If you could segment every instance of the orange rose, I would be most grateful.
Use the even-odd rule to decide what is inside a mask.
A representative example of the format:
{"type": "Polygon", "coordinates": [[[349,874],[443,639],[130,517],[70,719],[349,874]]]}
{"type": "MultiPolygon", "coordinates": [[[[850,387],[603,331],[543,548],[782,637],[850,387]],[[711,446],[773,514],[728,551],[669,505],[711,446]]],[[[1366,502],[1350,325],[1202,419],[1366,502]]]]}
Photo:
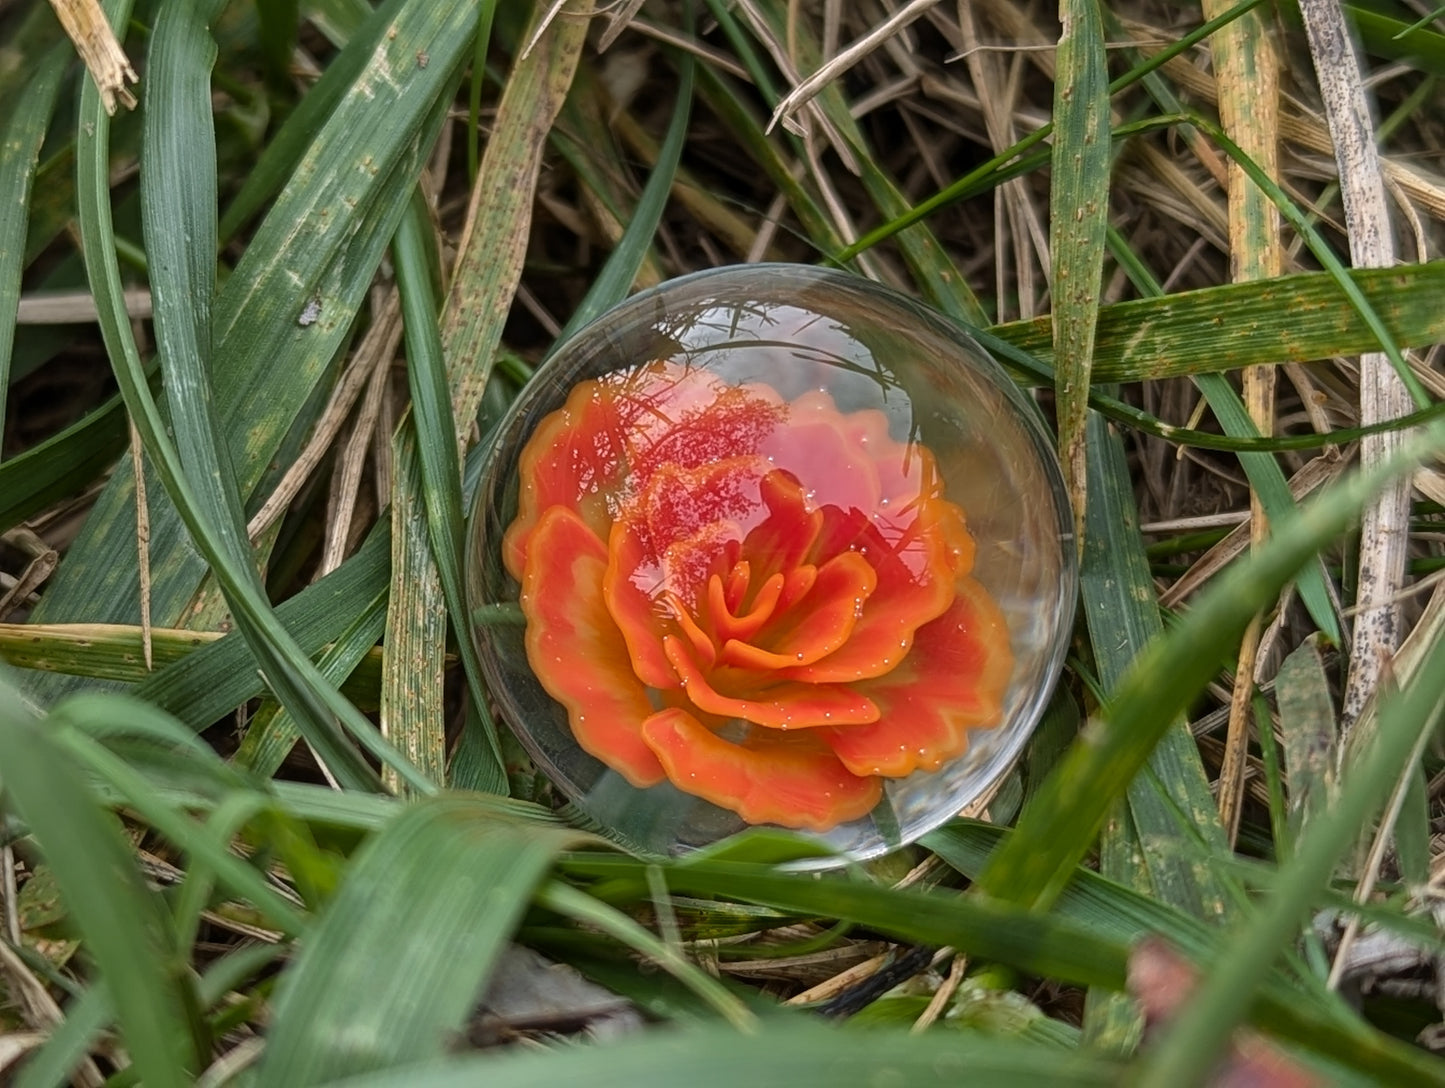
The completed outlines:
{"type": "Polygon", "coordinates": [[[578,745],[640,788],[664,780],[754,822],[822,830],[867,814],[881,797],[881,779],[937,768],[965,750],[968,729],[997,725],[1013,662],[1004,617],[982,586],[970,576],[974,547],[961,509],[947,500],[929,449],[893,439],[881,410],[841,412],[827,392],[811,391],[789,402],[764,384],[729,385],[707,371],[658,362],[577,384],[563,406],[542,421],[521,454],[519,510],[503,539],[503,563],[520,584],[528,660],[543,687],[566,708],[578,745]]]}

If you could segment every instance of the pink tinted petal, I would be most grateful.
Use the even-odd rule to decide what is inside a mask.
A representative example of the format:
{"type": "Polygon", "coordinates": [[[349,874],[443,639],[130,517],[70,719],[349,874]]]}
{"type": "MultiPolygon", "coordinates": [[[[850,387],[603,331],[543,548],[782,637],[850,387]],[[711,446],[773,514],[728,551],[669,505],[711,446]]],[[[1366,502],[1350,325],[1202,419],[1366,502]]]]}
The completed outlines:
{"type": "Polygon", "coordinates": [[[793,609],[796,604],[809,594],[818,576],[818,566],[806,564],[790,570],[785,573],[778,601],[773,610],[776,615],[785,614],[793,609]]]}
{"type": "Polygon", "coordinates": [[[783,730],[808,728],[830,724],[866,723],[876,720],[879,710],[871,701],[845,686],[790,683],[770,683],[767,674],[751,675],[741,670],[721,670],[705,671],[690,653],[684,639],[669,635],[663,639],[665,653],[691,702],[702,712],[725,718],[740,718],[757,725],[783,730]],[[750,685],[748,694],[730,695],[718,690],[730,680],[750,685]],[[761,681],[765,686],[753,688],[761,681]]]}
{"type": "Polygon", "coordinates": [[[780,423],[786,410],[777,393],[762,385],[731,387],[705,371],[660,361],[577,384],[562,407],[543,419],[525,446],[517,470],[521,482],[518,512],[503,541],[503,558],[509,572],[520,579],[530,534],[545,511],[556,504],[575,509],[600,538],[605,540],[617,504],[627,493],[645,489],[655,471],[669,465],[692,469],[755,451],[765,436],[780,423]]]}
{"type": "Polygon", "coordinates": [[[570,725],[579,746],[641,788],[661,781],[664,772],[650,749],[641,739],[640,726],[653,709],[642,683],[636,677],[618,631],[603,601],[602,586],[607,554],[595,534],[574,511],[557,505],[546,512],[533,531],[522,581],[521,605],[527,620],[525,640],[528,660],[544,689],[567,709],[570,725]]]}
{"type": "Polygon", "coordinates": [[[882,792],[875,777],[859,777],[849,773],[827,748],[804,739],[764,737],[744,745],[732,744],[713,733],[684,709],[670,708],[653,715],[642,726],[642,735],[671,780],[680,789],[734,812],[751,824],[769,823],[823,832],[845,821],[862,817],[874,807],[882,792]]]}
{"type": "Polygon", "coordinates": [[[751,527],[767,513],[761,497],[760,483],[767,470],[766,462],[755,456],[730,458],[693,468],[669,464],[661,466],[651,475],[646,490],[638,495],[621,516],[633,519],[654,555],[661,559],[668,547],[691,538],[717,523],[751,527]]]}
{"type": "Polygon", "coordinates": [[[875,723],[816,731],[853,773],[900,777],[918,770],[934,770],[966,749],[968,729],[997,726],[1013,665],[1007,628],[1001,612],[983,587],[969,576],[958,579],[955,601],[944,615],[918,630],[912,649],[901,665],[887,676],[856,685],[878,704],[882,713],[875,723]]]}
{"type": "Polygon", "coordinates": [[[780,470],[791,475],[802,485],[804,496],[812,507],[835,505],[845,509],[873,510],[880,497],[878,474],[873,462],[866,452],[850,446],[831,419],[809,421],[793,412],[787,425],[775,430],[760,447],[760,451],[780,470]]]}
{"type": "Polygon", "coordinates": [[[876,586],[877,577],[867,560],[857,553],[846,552],[821,565],[809,593],[795,607],[764,626],[753,643],[731,640],[724,645],[721,660],[723,664],[766,671],[812,663],[838,649],[849,640],[866,601],[876,586]]]}
{"type": "Polygon", "coordinates": [[[744,597],[751,585],[751,566],[747,560],[739,560],[729,572],[725,588],[719,577],[717,591],[719,595],[715,607],[717,611],[738,614],[743,607],[744,597]]]}
{"type": "Polygon", "coordinates": [[[642,482],[667,465],[693,469],[742,455],[753,454],[786,417],[787,409],[776,392],[768,386],[754,383],[731,387],[707,371],[670,364],[654,364],[642,385],[644,391],[631,395],[641,410],[637,411],[631,457],[632,467],[642,482]]]}

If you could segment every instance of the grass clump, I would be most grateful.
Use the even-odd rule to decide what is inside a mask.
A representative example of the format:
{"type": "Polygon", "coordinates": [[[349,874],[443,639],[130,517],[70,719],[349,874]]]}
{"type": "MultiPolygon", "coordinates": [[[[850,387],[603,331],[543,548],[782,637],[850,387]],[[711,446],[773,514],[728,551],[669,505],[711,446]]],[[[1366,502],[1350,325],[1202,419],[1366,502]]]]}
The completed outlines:
{"type": "MultiPolygon", "coordinates": [[[[1359,62],[1325,61],[1330,13],[1245,2],[1230,6],[800,3],[497,4],[487,0],[115,1],[102,7],[140,78],[133,112],[85,70],[49,4],[0,4],[0,531],[0,1069],[20,1083],[532,1083],[541,1078],[817,1083],[870,1079],[1172,1084],[1254,1073],[1314,1083],[1445,1081],[1438,999],[1442,656],[1440,342],[1445,341],[1440,20],[1423,9],[1344,6],[1359,62]],[[818,879],[788,868],[813,848],[772,831],[665,864],[629,857],[574,825],[494,723],[468,639],[461,581],[464,495],[482,435],[560,338],[642,285],[707,266],[764,259],[834,264],[899,287],[969,325],[1055,419],[1082,532],[1081,617],[1065,677],[1024,761],[980,820],[958,820],[883,862],[818,879]],[[1368,93],[1377,121],[1363,158],[1338,102],[1368,93]],[[602,1049],[562,1045],[583,1030],[632,1036],[602,1049]]],[[[93,6],[56,3],[99,34],[93,6]]]]}

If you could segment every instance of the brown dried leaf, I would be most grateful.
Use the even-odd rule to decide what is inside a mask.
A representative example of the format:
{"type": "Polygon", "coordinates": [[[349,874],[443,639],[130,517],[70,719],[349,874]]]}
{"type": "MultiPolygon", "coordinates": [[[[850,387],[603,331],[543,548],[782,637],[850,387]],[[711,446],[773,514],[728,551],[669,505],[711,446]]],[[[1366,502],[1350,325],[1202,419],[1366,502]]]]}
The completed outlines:
{"type": "Polygon", "coordinates": [[[117,40],[97,0],[51,0],[51,4],[63,28],[74,44],[79,55],[95,81],[101,95],[102,103],[108,114],[114,115],[118,102],[133,110],[138,102],[125,84],[138,82],[138,77],[117,40]]]}

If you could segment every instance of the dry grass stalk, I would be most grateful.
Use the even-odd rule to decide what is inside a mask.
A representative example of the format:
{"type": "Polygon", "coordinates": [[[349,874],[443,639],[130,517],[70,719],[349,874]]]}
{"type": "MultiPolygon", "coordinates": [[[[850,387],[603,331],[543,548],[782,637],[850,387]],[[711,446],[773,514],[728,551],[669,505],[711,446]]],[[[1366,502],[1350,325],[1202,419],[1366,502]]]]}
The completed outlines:
{"type": "Polygon", "coordinates": [[[319,579],[340,565],[346,554],[352,533],[362,474],[372,443],[388,446],[386,435],[378,433],[377,425],[390,380],[390,360],[398,346],[393,341],[372,368],[360,408],[340,452],[333,480],[331,501],[328,505],[325,543],[315,579],[319,579]]]}
{"type": "Polygon", "coordinates": [[[605,51],[629,25],[637,12],[642,6],[644,0],[624,0],[605,14],[607,24],[597,42],[598,52],[605,51]]]}
{"type": "Polygon", "coordinates": [[[824,64],[810,76],[800,82],[777,105],[765,129],[769,133],[780,121],[786,126],[791,114],[818,94],[827,84],[840,77],[874,50],[882,46],[909,24],[921,16],[940,0],[911,0],[906,6],[824,64]]]}
{"type": "MultiPolygon", "coordinates": [[[[16,325],[37,325],[90,323],[96,320],[97,312],[93,297],[89,291],[45,291],[29,293],[19,300],[16,316],[16,325]]],[[[135,319],[150,319],[152,311],[151,297],[149,289],[131,288],[124,291],[124,300],[128,316],[135,319]]]]}
{"type": "Polygon", "coordinates": [[[375,310],[375,318],[333,390],[327,405],[309,440],[262,507],[252,518],[247,527],[248,536],[253,542],[288,509],[334,442],[358,397],[378,366],[384,366],[395,354],[402,334],[399,303],[396,292],[392,289],[384,305],[375,310]]]}
{"type": "MultiPolygon", "coordinates": [[[[1259,13],[1252,11],[1222,29],[1211,39],[1221,121],[1236,143],[1272,178],[1280,177],[1277,135],[1279,104],[1278,58],[1259,13]]],[[[1277,277],[1282,271],[1283,259],[1278,211],[1236,163],[1230,163],[1227,175],[1231,279],[1237,282],[1277,277]]],[[[1222,823],[1231,843],[1237,834],[1243,802],[1251,702],[1263,620],[1256,615],[1242,639],[1231,693],[1229,723],[1217,795],[1222,823]]],[[[1260,434],[1273,434],[1276,375],[1273,366],[1247,367],[1242,378],[1246,408],[1260,434]]],[[[1251,489],[1251,546],[1258,547],[1267,538],[1268,526],[1261,498],[1251,489]]],[[[1229,6],[1216,0],[1205,0],[1204,15],[1211,18],[1223,13],[1229,6]]]]}
{"type": "MultiPolygon", "coordinates": [[[[928,1004],[911,1027],[910,1032],[914,1034],[921,1033],[933,1024],[946,1009],[963,982],[968,964],[968,958],[961,954],[954,954],[948,974],[932,996],[928,1004]]],[[[952,949],[942,949],[941,954],[951,953],[952,949]]]]}
{"type": "MultiPolygon", "coordinates": [[[[1353,264],[1357,267],[1390,267],[1395,255],[1382,172],[1358,60],[1352,48],[1342,9],[1332,0],[1306,0],[1300,5],[1334,142],[1353,264]]],[[[1361,531],[1357,601],[1363,610],[1354,623],[1354,649],[1343,702],[1341,728],[1346,737],[1379,683],[1382,669],[1401,641],[1401,626],[1397,595],[1403,583],[1408,534],[1410,483],[1407,478],[1383,491],[1365,511],[1361,531]]],[[[1409,393],[1384,353],[1368,353],[1360,358],[1360,420],[1366,425],[1403,416],[1412,409],[1409,393]]],[[[1405,440],[1402,432],[1391,431],[1366,437],[1361,443],[1361,462],[1367,468],[1389,459],[1405,440]]]]}
{"type": "Polygon", "coordinates": [[[875,974],[890,961],[892,953],[885,951],[851,967],[836,975],[795,995],[783,1003],[787,1005],[805,1005],[830,999],[875,974]]]}
{"type": "MultiPolygon", "coordinates": [[[[1419,167],[1395,158],[1376,158],[1383,175],[1404,194],[1421,206],[1436,220],[1445,222],[1445,179],[1419,167]]],[[[1290,104],[1280,111],[1278,120],[1280,141],[1323,154],[1334,155],[1334,140],[1326,125],[1315,118],[1299,111],[1299,104],[1290,104]]],[[[1208,103],[1217,102],[1217,90],[1211,76],[1183,58],[1178,56],[1165,63],[1163,71],[1180,89],[1208,103]]],[[[1131,34],[1141,43],[1157,36],[1159,32],[1150,26],[1135,23],[1128,24],[1131,34]]]]}
{"type": "Polygon", "coordinates": [[[119,103],[133,110],[138,103],[126,84],[138,82],[138,77],[117,40],[97,0],[50,0],[57,17],[95,82],[107,113],[113,115],[119,103]]]}
{"type": "MultiPolygon", "coordinates": [[[[1252,517],[1240,524],[1196,562],[1189,570],[1161,594],[1160,603],[1163,608],[1175,608],[1194,593],[1211,577],[1244,552],[1250,542],[1253,521],[1252,517]]],[[[1340,474],[1344,461],[1336,456],[1322,455],[1311,460],[1288,481],[1293,499],[1299,501],[1340,474]]]]}

